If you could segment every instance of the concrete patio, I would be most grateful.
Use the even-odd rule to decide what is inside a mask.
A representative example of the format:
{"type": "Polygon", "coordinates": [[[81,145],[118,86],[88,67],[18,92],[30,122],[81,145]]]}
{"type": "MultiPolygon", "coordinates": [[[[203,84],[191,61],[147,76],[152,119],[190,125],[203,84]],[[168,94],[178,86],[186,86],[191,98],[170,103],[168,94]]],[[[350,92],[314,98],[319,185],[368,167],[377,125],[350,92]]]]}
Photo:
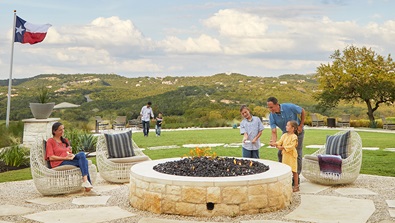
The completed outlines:
{"type": "Polygon", "coordinates": [[[207,218],[188,217],[172,215],[159,215],[135,209],[130,206],[128,202],[129,189],[128,184],[109,184],[99,177],[94,189],[102,196],[84,196],[82,192],[73,194],[50,197],[45,197],[38,193],[33,184],[32,180],[2,183],[0,185],[0,222],[106,222],[167,223],[173,222],[178,223],[185,222],[189,223],[202,222],[235,222],[239,223],[284,222],[376,222],[384,223],[395,222],[395,177],[382,177],[367,175],[360,175],[354,184],[343,186],[324,186],[311,183],[302,177],[301,192],[293,194],[293,201],[291,206],[283,210],[255,215],[231,216],[226,216],[207,218]]]}

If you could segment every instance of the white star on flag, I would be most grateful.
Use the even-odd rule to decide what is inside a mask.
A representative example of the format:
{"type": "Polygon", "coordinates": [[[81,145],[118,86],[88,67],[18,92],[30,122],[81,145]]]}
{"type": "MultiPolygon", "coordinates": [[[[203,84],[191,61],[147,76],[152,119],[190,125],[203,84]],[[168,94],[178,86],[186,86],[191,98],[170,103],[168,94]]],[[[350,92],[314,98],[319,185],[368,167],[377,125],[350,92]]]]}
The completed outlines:
{"type": "Polygon", "coordinates": [[[16,33],[20,33],[22,36],[22,33],[24,30],[21,25],[20,27],[16,27],[16,33]]]}

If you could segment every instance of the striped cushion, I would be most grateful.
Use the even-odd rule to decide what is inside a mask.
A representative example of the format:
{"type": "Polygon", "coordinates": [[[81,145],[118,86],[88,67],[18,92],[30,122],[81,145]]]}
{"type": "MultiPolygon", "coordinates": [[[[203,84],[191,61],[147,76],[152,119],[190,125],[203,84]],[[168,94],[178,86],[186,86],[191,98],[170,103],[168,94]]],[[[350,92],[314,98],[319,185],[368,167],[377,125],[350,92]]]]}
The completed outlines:
{"type": "Polygon", "coordinates": [[[128,131],[128,132],[113,134],[104,134],[106,139],[108,154],[109,158],[121,158],[135,156],[132,145],[131,136],[132,138],[132,131],[128,131]]]}
{"type": "Polygon", "coordinates": [[[347,131],[346,133],[338,135],[331,136],[327,136],[326,145],[326,154],[333,155],[339,155],[344,159],[348,157],[348,143],[350,136],[350,131],[347,131]]]}

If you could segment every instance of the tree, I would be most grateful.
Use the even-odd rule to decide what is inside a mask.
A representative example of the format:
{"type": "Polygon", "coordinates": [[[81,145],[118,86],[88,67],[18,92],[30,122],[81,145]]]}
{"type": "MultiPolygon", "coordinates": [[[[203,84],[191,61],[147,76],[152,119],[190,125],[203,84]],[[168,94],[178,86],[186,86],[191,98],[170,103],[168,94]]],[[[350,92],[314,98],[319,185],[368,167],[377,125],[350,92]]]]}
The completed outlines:
{"type": "Polygon", "coordinates": [[[374,113],[382,103],[387,104],[392,104],[395,100],[395,64],[392,59],[390,53],[386,58],[375,53],[372,49],[364,47],[360,48],[353,46],[349,46],[344,49],[342,53],[337,49],[329,58],[333,59],[332,64],[321,64],[317,69],[317,76],[321,92],[316,95],[319,105],[325,108],[336,107],[341,100],[348,102],[364,102],[367,107],[367,115],[372,125],[375,122],[374,113]]]}

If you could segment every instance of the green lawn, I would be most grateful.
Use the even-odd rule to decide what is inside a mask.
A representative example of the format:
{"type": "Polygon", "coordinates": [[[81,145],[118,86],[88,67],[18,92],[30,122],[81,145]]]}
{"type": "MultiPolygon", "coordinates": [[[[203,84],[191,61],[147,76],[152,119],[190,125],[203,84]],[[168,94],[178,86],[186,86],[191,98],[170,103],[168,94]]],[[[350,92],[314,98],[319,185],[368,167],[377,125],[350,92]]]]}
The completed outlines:
{"type": "MultiPolygon", "coordinates": [[[[165,146],[176,145],[181,146],[185,144],[223,143],[227,144],[232,143],[240,143],[242,139],[238,129],[208,129],[204,130],[163,131],[161,137],[155,137],[155,133],[150,133],[150,137],[144,137],[141,132],[134,133],[133,138],[139,147],[143,148],[159,146],[165,146]]],[[[391,133],[365,132],[359,132],[364,147],[379,147],[380,151],[363,151],[363,160],[361,173],[368,174],[395,177],[395,172],[393,168],[395,165],[395,153],[383,151],[384,148],[394,147],[392,142],[395,142],[395,134],[391,133]]],[[[321,145],[325,143],[326,136],[338,132],[338,130],[329,130],[307,129],[305,132],[304,146],[309,145],[321,145]]],[[[150,150],[146,149],[144,152],[152,159],[156,159],[176,157],[181,157],[189,153],[190,148],[180,148],[176,149],[150,150]]],[[[27,168],[22,170],[12,171],[0,174],[0,182],[31,179],[30,170],[31,169],[27,168]]],[[[220,147],[216,147],[211,149],[221,156],[241,157],[241,148],[220,147]]],[[[277,150],[264,146],[260,151],[260,155],[262,159],[277,160],[277,150]]],[[[267,145],[270,138],[270,129],[264,129],[261,141],[267,145]]],[[[304,148],[304,154],[310,154],[317,150],[304,148]]]]}

